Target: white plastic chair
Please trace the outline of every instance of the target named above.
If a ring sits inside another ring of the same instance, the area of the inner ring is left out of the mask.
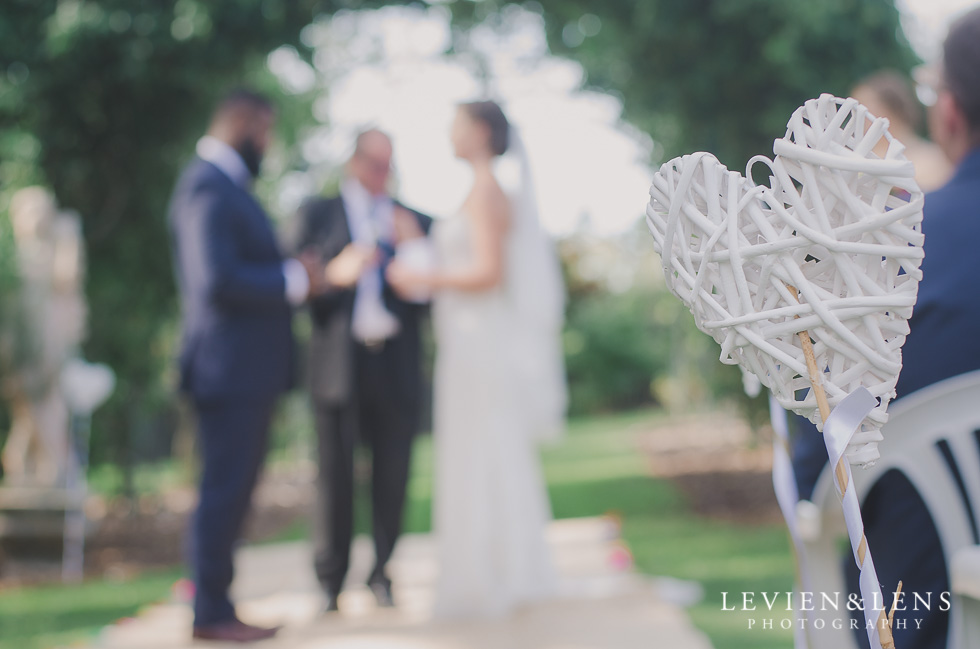
[[[950,617],[948,649],[980,648],[980,370],[948,379],[918,391],[896,402],[890,409],[889,421],[883,430],[884,440],[880,445],[881,458],[875,465],[866,469],[853,468],[855,486],[862,502],[875,482],[889,469],[901,470],[918,491],[929,510],[937,528],[947,562],[953,596]],[[846,535],[839,501],[833,486],[833,472],[826,467],[818,479],[812,498],[821,513],[819,531],[813,539],[804,540],[818,610],[821,592],[845,592],[841,561]],[[846,595],[841,595],[841,611],[810,611],[810,628],[822,617],[824,628],[810,633],[810,649],[846,649],[856,647],[852,630],[848,630]],[[844,620],[841,630],[833,628],[833,619]],[[933,605],[938,605],[938,594],[934,594]],[[895,586],[886,584],[884,590]]]

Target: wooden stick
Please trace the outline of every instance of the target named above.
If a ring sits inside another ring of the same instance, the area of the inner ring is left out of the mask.
[[[829,416],[831,411],[825,391],[819,378],[821,374],[817,365],[811,337],[808,331],[802,331],[797,334],[801,341],[811,384],[818,406],[821,418],[824,422]],[[816,382],[813,377],[817,377]]]
[[[808,377],[816,399],[822,422],[826,422],[831,412],[825,391],[822,385],[822,372],[817,364],[812,340],[807,330],[797,332],[801,342],[808,371]],[[895,649],[891,623],[897,601],[897,595],[893,603],[890,617],[883,608],[877,622],[882,649]],[[842,495],[848,487],[847,469],[843,455],[835,466],[835,476]],[[863,535],[857,551],[859,563],[863,565],[867,552],[867,538]],[[799,293],[795,287],[787,284],[787,288],[799,303]],[[898,593],[902,589],[900,581]]]
[[[879,615],[878,621],[879,639],[883,649],[895,649],[895,645],[892,633],[891,618],[885,614],[885,610],[882,610]]]
[[[896,610],[900,595],[902,594],[903,583],[900,579],[897,586],[892,605],[888,618],[889,627],[892,627],[894,615]]]

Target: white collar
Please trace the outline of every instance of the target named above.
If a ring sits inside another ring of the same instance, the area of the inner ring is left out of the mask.
[[[214,165],[236,184],[245,189],[249,186],[253,178],[246,164],[239,153],[231,146],[225,142],[212,136],[206,135],[197,142],[196,151],[198,157]]]
[[[341,185],[340,191],[345,201],[355,204],[358,208],[369,209],[373,204],[378,203],[384,204],[392,202],[391,197],[386,194],[376,195],[371,194],[355,177],[346,177]]]

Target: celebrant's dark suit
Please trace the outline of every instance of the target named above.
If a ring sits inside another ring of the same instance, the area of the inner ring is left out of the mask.
[[[238,185],[215,165],[197,158],[185,169],[176,186],[169,215],[183,318],[180,370],[181,387],[194,403],[203,463],[199,507],[191,525],[191,560],[196,583],[195,626],[208,626],[234,619],[234,610],[227,594],[233,577],[232,554],[266,450],[268,427],[276,398],[290,387],[293,371],[293,345],[290,307],[286,299],[282,256],[266,214],[246,188]]]
[[[331,289],[310,301],[313,329],[309,354],[309,383],[315,414],[319,448],[318,502],[315,519],[315,570],[324,590],[332,596],[340,592],[348,569],[353,523],[354,479],[354,447],[361,441],[372,449],[372,523],[377,562],[369,580],[387,582],[385,568],[400,533],[412,442],[419,426],[422,388],[420,327],[427,307],[402,300],[384,280],[381,291],[384,307],[398,320],[399,332],[380,343],[368,345],[358,341],[351,330],[357,287]],[[318,252],[325,264],[338,255],[353,240],[343,197],[307,201],[298,214],[297,250]],[[382,240],[377,243],[384,258],[380,273],[393,254],[393,242]],[[412,211],[423,233],[429,230],[431,218]]]
[[[967,155],[948,184],[925,197],[923,226],[925,257],[921,267],[923,276],[918,289],[918,299],[909,322],[910,332],[903,347],[903,367],[896,389],[899,398],[945,379],[980,369],[980,338],[977,334],[980,311],[976,279],[980,274],[980,148]],[[947,567],[935,526],[920,496],[901,472],[893,470],[885,474],[870,491],[862,504],[866,535],[885,597],[902,579],[905,594],[932,592],[934,603],[941,592],[950,590]],[[805,419],[795,418],[798,434],[794,448],[794,460],[801,497],[808,499],[828,456],[821,436]],[[895,646],[904,649],[946,649],[948,616],[934,606],[931,613],[906,613],[908,618],[923,617],[921,629],[909,618],[907,627],[894,629]],[[857,569],[848,552],[845,571],[851,592],[859,592]],[[858,634],[862,647],[869,645],[864,632]]]

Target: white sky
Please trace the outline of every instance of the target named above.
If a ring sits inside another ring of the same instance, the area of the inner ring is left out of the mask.
[[[941,54],[941,44],[951,20],[978,4],[977,0],[895,0],[904,17],[903,27],[910,42],[922,58],[927,62],[936,61]]]
[[[281,184],[279,209],[289,212],[317,186],[317,178],[338,170],[350,152],[353,136],[367,125],[379,127],[393,135],[400,198],[409,205],[438,217],[450,215],[461,205],[470,183],[467,168],[452,156],[448,135],[455,103],[488,96],[501,102],[511,121],[519,127],[530,156],[542,221],[554,235],[585,230],[601,236],[615,234],[630,228],[642,214],[652,171],[646,164],[653,141],[620,122],[621,105],[614,97],[580,90],[583,74],[577,63],[548,56],[541,17],[513,6],[505,13],[500,31],[481,26],[470,33],[470,44],[477,56],[442,56],[450,39],[449,13],[437,6],[426,8],[387,7],[376,11],[342,12],[303,31],[304,43],[315,47],[314,68],[302,62],[292,49],[282,48],[269,56],[269,65],[289,90],[323,89],[313,113],[319,124],[302,147],[304,157],[313,165],[310,173],[288,175]],[[974,4],[977,0],[898,0],[907,36],[924,59],[934,61],[950,19]],[[602,27],[594,16],[585,16],[578,24],[578,40]],[[474,71],[482,69],[489,80],[483,87]]]

